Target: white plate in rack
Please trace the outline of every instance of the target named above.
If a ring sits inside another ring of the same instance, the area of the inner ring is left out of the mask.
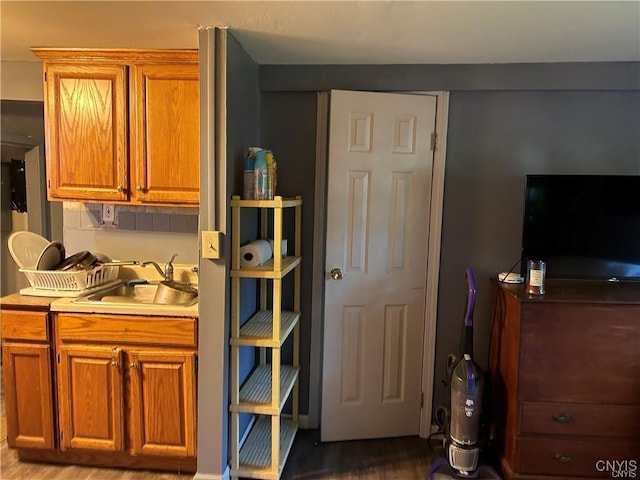
[[[34,233],[26,231],[19,231],[11,234],[8,238],[8,248],[11,255],[20,269],[35,269],[39,257],[44,250],[50,243],[46,238]]]

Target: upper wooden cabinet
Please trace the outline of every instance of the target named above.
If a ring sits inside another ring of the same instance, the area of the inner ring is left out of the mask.
[[[199,204],[199,102],[198,55],[196,50],[110,50],[32,49],[43,60],[45,104],[45,122],[48,196],[50,200],[71,200],[153,205],[178,205],[193,206]]]

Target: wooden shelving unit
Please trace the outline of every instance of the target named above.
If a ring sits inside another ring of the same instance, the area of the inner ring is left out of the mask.
[[[232,211],[231,338],[231,355],[232,385],[230,410],[232,428],[231,449],[231,477],[238,478],[279,479],[297,432],[298,412],[299,342],[301,259],[301,197],[289,198],[276,197],[272,200],[243,200],[234,195],[231,202]],[[293,255],[285,257],[276,254],[272,259],[256,268],[243,268],[240,261],[241,211],[247,208],[257,208],[260,212],[260,236],[266,240],[270,221],[273,229],[273,252],[281,252],[282,240],[283,209],[294,209],[295,234]],[[241,325],[240,313],[241,283],[242,278],[259,279],[259,310]],[[241,347],[259,347],[259,364],[241,384],[239,351]],[[289,274],[294,274],[293,311],[282,311],[282,281]],[[239,416],[244,413],[255,415],[249,431],[242,442],[241,437]],[[293,360],[291,365],[281,364],[281,347],[289,340],[293,342]],[[287,399],[291,399],[292,409],[291,416],[283,417],[282,412]],[[272,282],[272,303],[268,310],[268,293],[267,282]],[[268,363],[267,351],[271,354]]]

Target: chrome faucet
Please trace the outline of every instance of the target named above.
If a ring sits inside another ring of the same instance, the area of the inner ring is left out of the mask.
[[[161,268],[157,263],[153,261],[148,261],[140,263],[142,267],[146,267],[148,265],[152,265],[164,279],[166,281],[174,281],[174,276],[173,261],[178,254],[176,252],[171,258],[165,265],[164,272]]]

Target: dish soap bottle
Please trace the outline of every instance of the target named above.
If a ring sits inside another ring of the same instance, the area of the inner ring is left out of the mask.
[[[271,200],[274,198],[274,157],[272,151],[266,151],[265,159],[266,161],[267,180],[266,187],[265,198]]]

